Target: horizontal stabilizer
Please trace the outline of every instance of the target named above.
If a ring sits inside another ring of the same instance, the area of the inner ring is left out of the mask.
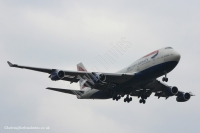
[[[55,88],[47,87],[49,88],[45,88],[47,89],[56,91],[70,94],[79,96],[83,94],[83,91],[77,90],[71,90],[67,89]]]

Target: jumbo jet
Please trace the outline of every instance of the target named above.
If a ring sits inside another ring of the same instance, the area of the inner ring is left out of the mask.
[[[139,102],[145,104],[148,97],[153,93],[158,99],[161,97],[168,98],[172,96],[176,96],[176,102],[184,102],[189,100],[194,95],[190,92],[185,92],[179,91],[176,86],[169,86],[162,82],[168,82],[167,74],[175,68],[179,62],[181,55],[171,47],[166,47],[155,51],[137,60],[127,67],[115,73],[93,72],[88,72],[82,63],[77,64],[77,71],[73,71],[54,69],[39,68],[33,67],[24,66],[13,64],[8,61],[9,67],[14,67],[42,72],[50,74],[49,77],[51,80],[56,81],[61,80],[68,81],[71,83],[75,83],[79,82],[80,86],[80,90],[75,90],[56,88],[49,87],[45,89],[76,95],[78,99],[108,99],[112,98],[114,100],[118,101],[120,98],[125,97],[123,101],[128,103],[132,100],[132,96],[140,98]],[[156,80],[163,75],[162,81]]]

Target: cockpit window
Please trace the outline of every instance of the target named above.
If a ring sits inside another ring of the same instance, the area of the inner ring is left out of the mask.
[[[164,49],[174,49],[171,47],[167,47]]]

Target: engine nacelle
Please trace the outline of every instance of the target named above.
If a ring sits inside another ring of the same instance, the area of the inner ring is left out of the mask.
[[[92,72],[92,77],[91,75],[93,82],[94,80],[94,83],[104,82],[106,80],[106,76],[104,74],[100,73],[96,73]]]
[[[181,95],[180,93],[179,97],[178,95],[176,99],[177,101],[178,102],[185,102],[189,100],[191,96],[191,94],[189,93],[183,93],[183,91]]]
[[[176,95],[178,92],[178,88],[174,86],[175,87],[170,87],[168,90],[168,94],[174,96],[172,95]]]
[[[55,70],[49,77],[51,78],[51,80],[55,81],[58,80],[62,80],[60,79],[64,78],[65,74],[64,71],[60,70]]]

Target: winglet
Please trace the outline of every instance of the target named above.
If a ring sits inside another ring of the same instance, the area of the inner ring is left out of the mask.
[[[10,67],[14,67],[18,65],[15,64],[10,63],[12,62],[7,61],[7,62]]]

